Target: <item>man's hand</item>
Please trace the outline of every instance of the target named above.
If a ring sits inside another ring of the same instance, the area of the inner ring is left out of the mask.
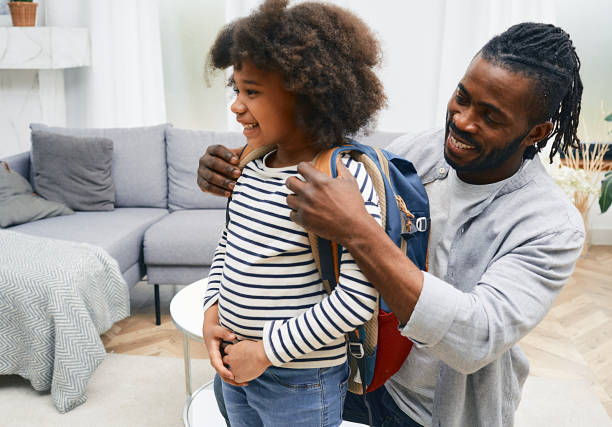
[[[295,177],[288,178],[286,182],[287,188],[295,193],[287,196],[287,204],[292,210],[290,216],[293,221],[319,236],[336,242],[344,246],[355,230],[365,221],[373,221],[372,217],[366,211],[363,198],[353,175],[342,163],[338,162],[338,177],[334,179],[315,169],[311,163],[299,163],[298,172],[305,178],[305,182]]]
[[[240,383],[235,381],[234,375],[223,363],[220,351],[220,345],[222,340],[231,341],[235,340],[236,336],[229,330],[220,325],[218,319],[218,305],[216,304],[206,310],[204,317],[203,328],[202,330],[205,343],[209,356],[210,363],[222,379],[230,384],[238,386],[247,385],[246,383]]]
[[[234,188],[235,182],[241,173],[237,167],[239,160],[239,156],[242,148],[229,149],[220,145],[212,145],[207,148],[205,155],[200,158],[199,163],[197,182],[199,187],[202,191],[226,197],[229,197]]]
[[[265,352],[263,341],[255,341],[245,340],[232,345],[228,345],[225,349],[226,356],[223,359],[223,363],[230,366],[230,368],[235,377],[235,381],[242,383],[250,381],[259,377],[271,364]]]

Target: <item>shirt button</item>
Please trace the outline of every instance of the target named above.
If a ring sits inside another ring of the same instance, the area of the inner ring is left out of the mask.
[[[440,168],[439,171],[440,175],[444,175],[446,173],[446,169],[444,168]]]

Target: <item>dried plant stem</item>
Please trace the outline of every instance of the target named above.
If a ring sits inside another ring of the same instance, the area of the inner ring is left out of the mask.
[[[601,143],[597,143],[595,144],[588,144],[594,146],[594,148],[591,152],[587,144],[582,144],[582,150],[569,150],[566,159],[565,158],[567,166],[576,169],[582,169],[590,175],[593,173],[597,174],[603,171],[604,167],[604,157],[609,148],[609,144]]]

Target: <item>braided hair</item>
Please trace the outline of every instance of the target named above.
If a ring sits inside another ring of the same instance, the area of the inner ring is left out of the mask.
[[[494,37],[479,52],[487,61],[513,72],[520,73],[533,80],[534,93],[531,108],[531,126],[544,121],[552,121],[554,130],[548,136],[529,149],[531,156],[542,149],[550,138],[554,137],[550,152],[550,162],[559,151],[566,154],[570,147],[581,149],[580,142],[577,133],[583,87],[579,73],[580,62],[570,37],[564,30],[550,24],[532,23],[522,23],[513,26],[503,33]]]

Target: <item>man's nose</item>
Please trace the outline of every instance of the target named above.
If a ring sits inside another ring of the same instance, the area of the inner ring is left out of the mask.
[[[469,133],[475,133],[477,127],[473,115],[473,111],[469,107],[453,113],[452,121],[458,130]]]

